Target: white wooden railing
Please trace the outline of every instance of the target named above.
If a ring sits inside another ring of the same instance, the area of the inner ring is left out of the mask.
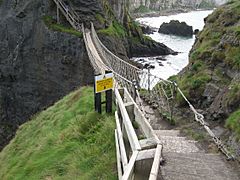
[[[115,91],[116,103],[117,111],[115,112],[116,128],[115,132],[116,148],[117,158],[118,176],[120,180],[125,180],[134,179],[134,177],[138,175],[135,169],[141,169],[146,172],[146,176],[150,180],[154,180],[159,179],[159,170],[160,162],[162,158],[162,146],[149,123],[142,113],[142,112],[134,101],[126,88],[122,89],[117,89],[116,87]],[[150,159],[154,160],[150,167],[145,166],[149,166],[143,162]],[[134,120],[138,127],[137,133],[134,128],[133,124]],[[144,167],[142,167],[136,162],[142,161],[144,165]]]

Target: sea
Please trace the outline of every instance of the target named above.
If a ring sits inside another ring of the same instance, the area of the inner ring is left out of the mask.
[[[132,60],[139,62],[143,64],[150,64],[155,68],[151,69],[151,74],[164,79],[168,79],[170,76],[178,74],[184,67],[186,67],[189,61],[188,55],[195,41],[195,34],[191,37],[183,37],[179,36],[162,34],[157,32],[161,24],[165,22],[169,22],[172,20],[179,20],[180,22],[184,21],[189,25],[193,27],[193,30],[197,29],[202,30],[204,26],[204,18],[213,12],[213,10],[199,10],[197,11],[193,11],[185,13],[176,14],[172,15],[155,17],[149,17],[139,18],[135,20],[141,24],[148,25],[157,31],[152,34],[148,35],[154,40],[158,42],[163,43],[167,46],[175,51],[179,52],[178,55],[172,55],[153,57],[144,57],[132,58]]]

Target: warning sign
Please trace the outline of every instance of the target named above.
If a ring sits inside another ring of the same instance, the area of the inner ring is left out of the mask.
[[[113,87],[114,82],[113,77],[113,73],[109,73],[107,74],[96,76],[95,77],[95,93],[98,93],[106,91],[112,89]]]

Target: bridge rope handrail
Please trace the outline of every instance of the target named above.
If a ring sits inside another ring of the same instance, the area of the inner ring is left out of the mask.
[[[235,159],[233,155],[229,152],[223,144],[221,140],[217,137],[209,127],[209,126],[204,120],[204,116],[197,111],[187,98],[182,91],[178,86],[177,83],[167,80],[165,80],[150,73],[140,69],[129,63],[123,60],[112,53],[100,40],[94,28],[93,23],[91,23],[91,36],[95,46],[97,46],[96,49],[102,56],[105,61],[105,63],[94,56],[94,54],[88,46],[85,32],[84,27],[80,28],[81,26],[78,21],[69,15],[66,4],[59,0],[53,0],[58,5],[59,1],[61,4],[61,10],[67,19],[74,28],[79,31],[82,31],[88,55],[91,62],[96,72],[99,67],[101,72],[104,70],[111,70],[125,86],[129,86],[137,85],[131,81],[139,80],[140,76],[143,76],[142,84],[146,83],[150,77],[152,78],[151,82],[155,82],[160,83],[160,88],[158,84],[156,88],[152,88],[150,92],[150,97],[153,101],[157,101],[158,105],[163,109],[162,105],[165,106],[162,98],[165,97],[167,104],[167,109],[170,111],[169,100],[174,98],[173,94],[169,98],[164,88],[160,82],[161,82],[165,85],[170,85],[170,89],[173,85],[188,104],[195,117],[195,121],[199,122],[205,129],[213,139],[215,143],[222,152],[226,155],[228,159]],[[126,68],[124,73],[123,68],[118,69],[119,71],[118,73],[113,66],[114,64],[116,68],[117,61]],[[107,52],[109,56],[113,58],[116,62],[109,62],[107,58],[103,54]],[[70,14],[76,14],[73,9],[69,9]],[[160,100],[164,104],[160,105]],[[124,75],[129,76],[124,78]],[[162,96],[161,90],[163,92]],[[128,78],[131,77],[132,79]],[[171,91],[172,93],[172,88]]]
[[[234,157],[226,148],[223,144],[219,137],[217,137],[209,127],[209,126],[204,120],[204,116],[197,111],[187,98],[182,91],[178,86],[176,82],[174,82],[167,80],[163,80],[163,79],[156,76],[153,77],[156,78],[160,81],[165,83],[169,83],[174,85],[177,89],[177,90],[181,95],[187,103],[189,105],[190,109],[194,114],[195,118],[195,121],[199,122],[205,129],[212,138],[220,150],[226,155],[228,159],[233,159]],[[105,47],[99,39],[94,28],[93,23],[92,26],[92,35],[93,33],[95,37],[103,48],[111,55],[118,60],[124,61],[115,55]],[[167,99],[168,100],[172,98],[173,98],[173,96],[170,98],[168,97],[166,92],[162,86],[161,87],[162,91]],[[138,69],[140,74],[145,71]],[[134,66],[126,62],[125,64],[130,65],[131,67]],[[153,76],[151,73],[148,73],[148,75]],[[168,101],[167,102],[168,104]],[[168,105],[169,107],[169,104]]]

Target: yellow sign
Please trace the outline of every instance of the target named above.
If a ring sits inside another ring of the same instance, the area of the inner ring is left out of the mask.
[[[96,76],[95,77],[95,92],[98,93],[106,91],[112,89],[113,87],[114,82],[113,77],[113,73],[109,73],[107,74]]]

